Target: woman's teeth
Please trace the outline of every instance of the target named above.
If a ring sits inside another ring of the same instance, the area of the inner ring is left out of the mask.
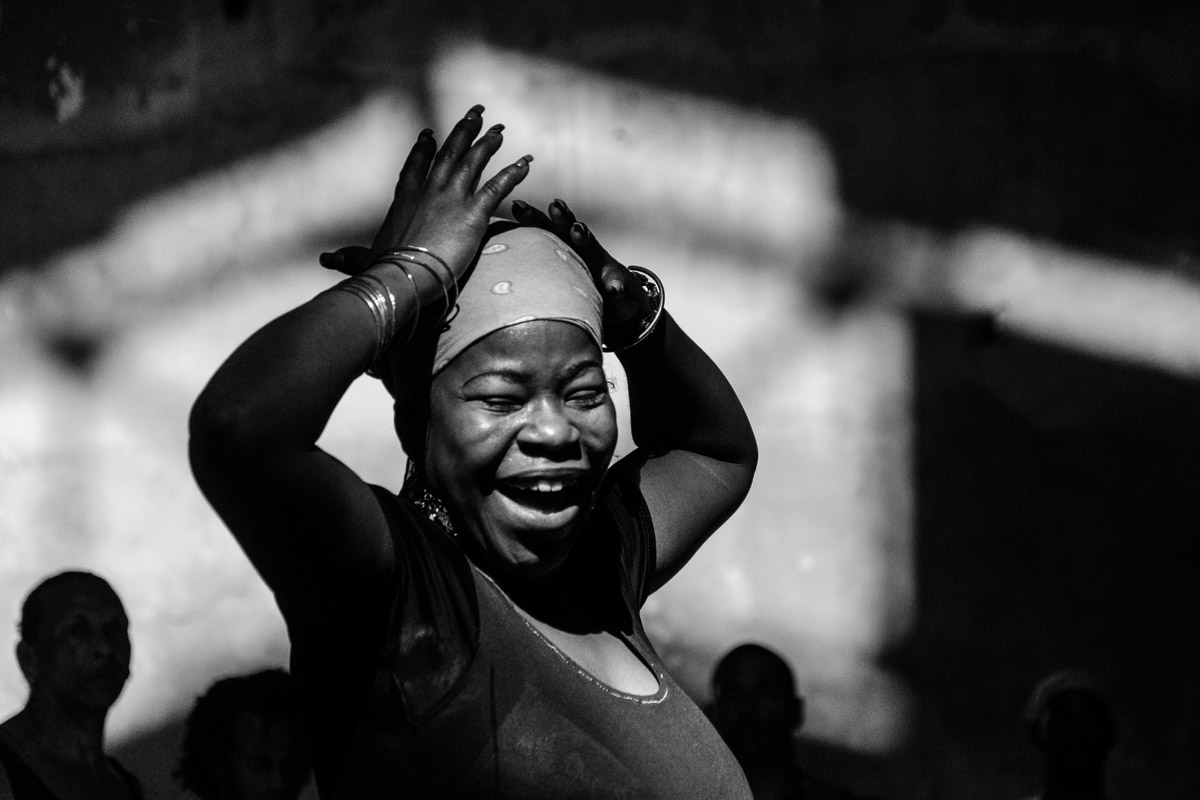
[[[570,482],[559,480],[542,479],[535,481],[530,481],[514,482],[514,488],[526,491],[530,491],[543,493],[560,492],[574,484],[574,481]]]

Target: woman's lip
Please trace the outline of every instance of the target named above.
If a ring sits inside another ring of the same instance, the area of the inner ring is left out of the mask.
[[[554,530],[564,528],[574,521],[583,510],[582,506],[574,500],[560,508],[548,510],[524,503],[505,493],[499,491],[498,495],[505,515],[512,522],[517,523],[519,527],[531,530]]]
[[[566,482],[584,480],[589,474],[589,470],[574,468],[568,469],[545,469],[522,471],[496,476],[496,480],[503,483],[524,482],[534,482],[542,480],[554,480]]]

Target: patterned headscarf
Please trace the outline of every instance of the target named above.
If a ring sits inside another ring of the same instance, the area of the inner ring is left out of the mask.
[[[566,243],[546,231],[530,227],[517,227],[494,235],[486,241],[470,279],[463,288],[454,313],[444,326],[438,340],[431,374],[436,375],[471,344],[500,329],[524,322],[539,319],[565,321],[582,327],[599,346],[601,339],[601,298],[587,267]]]

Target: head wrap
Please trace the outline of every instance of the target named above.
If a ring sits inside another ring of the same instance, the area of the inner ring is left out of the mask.
[[[428,387],[431,379],[471,345],[498,330],[532,320],[557,320],[580,326],[599,347],[602,340],[602,299],[587,267],[569,245],[547,231],[494,218],[476,262],[463,285],[455,309],[439,327],[417,337],[412,344],[384,357],[378,375],[395,400],[396,428],[409,459],[420,461],[428,418]]]
[[[444,325],[437,342],[431,374],[436,375],[471,344],[500,329],[531,320],[557,320],[572,323],[584,329],[599,347],[601,340],[601,298],[587,267],[566,243],[546,231],[530,227],[517,227],[495,234],[486,240],[474,269],[459,298],[455,311]]]

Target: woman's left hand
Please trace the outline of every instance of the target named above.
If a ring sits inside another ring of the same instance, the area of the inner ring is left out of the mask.
[[[613,258],[597,240],[589,228],[577,219],[564,201],[557,199],[548,206],[548,212],[544,213],[522,201],[513,201],[512,209],[516,222],[546,230],[569,244],[587,266],[602,297],[605,346],[618,350],[621,343],[632,341],[641,333],[641,325],[654,308],[653,300],[640,288],[640,283],[627,267]]]

